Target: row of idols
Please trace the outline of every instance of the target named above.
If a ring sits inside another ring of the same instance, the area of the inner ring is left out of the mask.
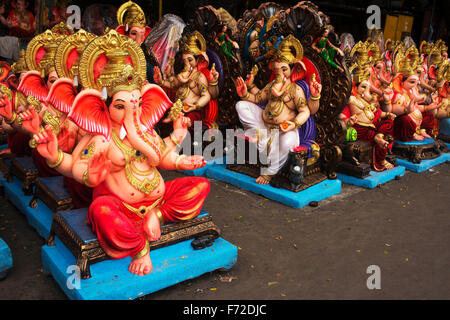
[[[233,162],[228,168],[254,177],[255,184],[268,184],[294,192],[299,192],[326,179],[336,179],[336,171],[346,162],[346,173],[358,175],[362,164],[374,171],[388,171],[396,165],[391,152],[396,141],[406,142],[430,139],[430,148],[440,153],[444,147],[436,138],[439,134],[439,119],[448,118],[448,66],[447,49],[443,42],[425,43],[418,48],[412,43],[386,41],[373,37],[355,44],[349,35],[339,38],[326,15],[316,5],[306,0],[286,9],[276,3],[264,3],[257,9],[246,11],[238,21],[224,10],[201,6],[187,22],[168,13],[152,29],[146,25],[145,14],[137,4],[130,1],[123,4],[117,12],[118,28],[97,36],[84,30],[72,30],[61,24],[34,37],[13,66],[3,65],[0,106],[4,130],[8,132],[8,152],[18,156],[31,155],[41,177],[64,175],[66,185],[77,207],[89,207],[88,219],[107,255],[112,258],[132,257],[130,272],[147,275],[152,269],[148,243],[160,239],[160,225],[193,219],[199,214],[210,188],[209,181],[201,177],[176,179],[165,183],[158,169],[173,170],[196,170],[206,165],[205,158],[200,154],[179,153],[179,147],[199,122],[202,131],[208,135],[207,144],[224,138],[226,129],[241,130],[242,134],[235,134],[233,142],[244,142],[245,150],[227,146],[227,156],[236,160],[244,152],[242,163]],[[251,161],[251,149],[258,154],[256,161]]]

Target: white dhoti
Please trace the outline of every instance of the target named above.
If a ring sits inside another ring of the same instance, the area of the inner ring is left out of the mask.
[[[298,146],[300,143],[299,135],[297,130],[293,130],[286,132],[281,131],[278,129],[270,129],[263,120],[263,110],[257,105],[251,102],[243,101],[239,101],[236,105],[236,109],[240,120],[244,128],[245,135],[252,138],[258,138],[258,151],[263,154],[267,155],[267,167],[261,167],[261,174],[266,175],[274,175],[281,169],[287,160],[290,150]]]

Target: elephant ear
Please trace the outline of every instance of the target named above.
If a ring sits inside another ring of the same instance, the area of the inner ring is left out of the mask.
[[[83,130],[90,133],[102,135],[109,140],[111,136],[111,122],[106,104],[101,97],[101,93],[93,89],[86,89],[79,93],[74,100],[73,105],[68,117]]]
[[[141,121],[147,128],[152,129],[155,124],[162,118],[164,114],[173,104],[166,94],[162,88],[157,85],[153,84],[147,84],[141,89],[142,101],[142,106]]]
[[[74,101],[77,94],[77,91],[73,84],[73,80],[66,78],[60,78],[54,82],[46,99],[46,102],[50,104],[60,111],[64,113],[69,113],[72,107]]]
[[[49,92],[47,87],[44,81],[41,77],[39,71],[29,71],[24,74],[22,79],[19,84],[18,90],[25,94],[26,96],[31,95],[33,96],[42,102],[45,102]]]

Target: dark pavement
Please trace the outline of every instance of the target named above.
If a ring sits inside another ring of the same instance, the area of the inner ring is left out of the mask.
[[[294,209],[215,180],[211,180],[211,192],[204,206],[222,232],[223,238],[239,247],[238,261],[229,272],[215,271],[147,296],[146,299],[331,299],[450,299],[450,293],[450,164],[443,164],[420,174],[409,172],[399,181],[392,181],[372,191],[344,184],[340,194],[319,203],[317,208]],[[40,250],[45,241],[28,224],[25,217],[10,203],[0,196],[0,235],[12,249],[14,267],[5,280],[0,281],[0,299],[67,299],[52,277],[44,274],[41,265]],[[365,284],[369,276],[366,272],[369,265],[378,265],[381,271],[381,290],[369,290]],[[165,175],[170,179],[183,175],[171,172]]]

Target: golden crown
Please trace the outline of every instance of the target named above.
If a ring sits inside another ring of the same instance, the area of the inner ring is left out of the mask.
[[[441,54],[441,48],[435,44],[433,45],[432,45],[429,51],[427,59],[427,65],[429,66],[436,65],[440,65],[444,60]]]
[[[50,73],[51,71],[55,71],[54,60],[55,54],[59,44],[64,39],[64,35],[53,32],[50,30],[46,30],[46,31],[34,37],[29,43],[26,49],[25,54],[25,59],[27,66],[28,70],[35,70],[41,72],[41,76],[44,77]],[[45,54],[39,62],[36,61],[36,56],[40,48],[45,48]]]
[[[394,51],[397,46],[401,44],[399,43],[404,43],[398,40],[386,39],[385,44],[385,50],[388,51]]]
[[[354,60],[354,64],[348,69],[350,73],[357,69],[365,70],[378,62],[383,60],[383,59],[379,51],[379,48],[375,41],[370,40],[366,40],[365,42],[360,41],[354,45],[350,53],[350,57]]]
[[[138,44],[130,38],[122,35],[114,30],[110,30],[107,34],[96,38],[89,43],[81,55],[79,65],[79,74],[81,83],[84,88],[92,88],[102,92],[102,97],[106,99],[107,96],[111,96],[119,90],[132,90],[141,87],[146,77],[146,62],[144,53]],[[106,58],[106,63],[96,78],[95,74],[95,63],[102,57]],[[131,59],[132,66],[124,60]]]
[[[117,20],[119,25],[126,26],[128,31],[128,28],[137,27],[146,27],[146,20],[145,15],[143,11],[140,6],[135,3],[131,1],[128,1],[120,6],[117,12]]]
[[[64,38],[59,45],[56,51],[55,56],[55,67],[59,77],[64,77],[72,79],[78,78],[79,74],[79,58],[84,49],[91,41],[97,37],[97,36],[86,31],[81,29],[73,34]],[[76,50],[78,58],[69,69],[67,61],[73,50]]]
[[[64,22],[59,22],[61,23],[57,24],[51,28],[51,31],[58,34],[65,35],[70,35],[74,33],[74,30],[68,27],[68,25]]]
[[[440,39],[436,41],[435,46],[439,49],[441,53],[445,51],[446,53],[448,50],[448,48],[445,43],[442,39]]]
[[[414,45],[405,50],[400,49],[396,51],[394,59],[394,69],[395,73],[399,74],[403,74],[404,77],[408,77],[414,74],[417,74],[417,70],[422,67],[423,61],[420,57],[418,50]]]
[[[450,63],[447,61],[445,61],[439,65],[436,75],[437,82],[440,83],[444,82],[445,81],[450,81]]]
[[[202,54],[206,52],[206,42],[203,36],[198,31],[194,31],[194,32],[187,36],[183,36],[181,46],[182,53],[187,54],[198,55]]]
[[[286,63],[291,64],[302,61],[303,57],[303,47],[300,41],[291,34],[285,38],[281,41],[278,49],[274,56],[273,60],[276,62],[282,62]]]
[[[108,93],[112,97],[116,92],[124,90],[127,91],[131,91],[136,89],[140,89],[144,84],[144,80],[141,75],[137,73],[137,72],[131,65],[127,64],[122,71],[118,78],[115,79],[111,82],[110,87],[111,88]]]
[[[424,40],[423,40],[421,44],[420,45],[419,50],[421,54],[428,55],[433,47],[434,46],[433,43],[430,43]]]
[[[11,66],[12,71],[17,74],[23,73],[28,71],[27,66],[25,59],[25,50],[21,49],[19,53],[19,57],[17,61]]]
[[[368,80],[370,76],[370,70],[366,68],[367,69],[363,69],[358,67],[357,68],[353,70],[352,79],[354,83],[360,83],[365,80]]]

